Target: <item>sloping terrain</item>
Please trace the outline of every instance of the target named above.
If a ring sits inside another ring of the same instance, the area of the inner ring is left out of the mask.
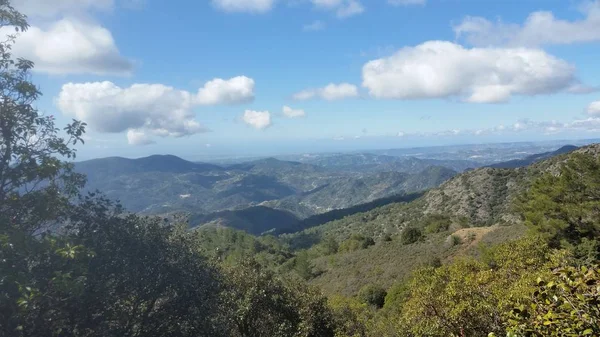
[[[344,154],[316,155],[303,158],[302,162],[337,171],[366,172],[383,172],[394,171],[410,173],[418,173],[432,166],[438,166],[447,168],[459,172],[469,169],[480,167],[482,164],[475,161],[463,160],[449,160],[423,159],[412,157],[402,157],[365,153],[357,154]]]
[[[157,156],[136,159],[128,159],[115,157],[76,163],[76,170],[87,175],[88,183],[86,187],[88,191],[101,190],[111,199],[120,200],[128,211],[150,214],[163,214],[182,211],[196,214],[194,225],[202,225],[206,223],[235,224],[234,228],[244,228],[236,211],[252,208],[252,214],[262,210],[272,214],[269,208],[289,213],[298,220],[322,213],[370,202],[378,199],[434,187],[457,174],[448,168],[430,166],[418,173],[390,172],[350,172],[330,170],[319,166],[270,158],[221,167],[216,165],[190,162],[174,156]],[[272,229],[284,229],[293,222],[291,217],[287,217],[285,224],[271,221],[267,224],[254,224],[249,228]],[[268,214],[264,214],[263,219],[273,219]]]
[[[539,161],[556,156],[562,154],[568,153],[577,149],[577,146],[570,145],[566,145],[554,151],[547,152],[531,155],[521,159],[512,160],[491,165],[489,167],[496,168],[515,168],[527,166]]]
[[[365,212],[359,213],[296,233],[281,236],[292,248],[299,249],[308,248],[313,254],[312,262],[315,274],[311,282],[320,286],[329,294],[338,293],[353,296],[365,284],[376,284],[387,288],[393,283],[406,277],[415,267],[425,264],[444,262],[466,254],[478,255],[480,244],[491,244],[516,239],[525,233],[526,229],[514,214],[513,200],[526,189],[533,180],[545,173],[557,174],[560,165],[574,155],[581,154],[600,156],[600,145],[590,145],[569,153],[553,157],[523,168],[507,169],[481,168],[458,175],[414,201],[406,203],[394,203]],[[320,243],[333,239],[341,246],[354,247],[343,243],[356,239],[357,235],[374,239],[375,244],[361,249],[340,250],[336,253],[320,254]],[[417,228],[419,235],[412,241],[407,241],[403,236],[405,228]]]

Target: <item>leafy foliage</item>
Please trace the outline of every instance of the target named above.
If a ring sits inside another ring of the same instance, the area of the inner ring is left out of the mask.
[[[213,336],[218,332],[213,317],[219,306],[220,278],[215,268],[208,265],[202,255],[194,252],[193,242],[180,227],[154,219],[122,214],[105,199],[87,198],[77,205],[72,205],[68,234],[60,237],[49,236],[39,239],[22,237],[28,249],[13,249],[16,237],[3,237],[1,255],[3,262],[1,266],[3,278],[0,285],[7,290],[8,298],[1,311],[7,314],[7,334],[14,336],[89,336],[112,335],[145,336]]]
[[[587,266],[575,267],[570,266],[554,270],[551,276],[537,279],[537,287],[532,296],[532,303],[528,305],[522,305],[512,310],[512,316],[509,322],[509,331],[520,336],[596,336],[600,334],[600,275],[597,266],[585,267]]]
[[[68,139],[63,139],[57,136],[58,130],[55,126],[53,116],[41,116],[32,104],[42,95],[30,80],[30,71],[34,64],[28,60],[12,58],[11,50],[17,34],[7,36],[6,40],[0,43],[0,206],[0,226],[18,227],[30,233],[38,232],[58,217],[68,201],[83,184],[83,177],[72,172],[72,165],[62,161],[56,157],[75,158],[75,150],[69,146],[83,142],[82,137],[86,124],[76,121],[64,128]],[[7,0],[0,0],[0,27],[13,29],[18,33],[26,31],[29,27],[24,16],[13,8]]]
[[[228,336],[270,336],[279,337],[296,336],[300,337],[333,336],[334,328],[331,323],[331,314],[326,303],[326,299],[300,282],[288,281],[281,279],[273,272],[262,267],[254,261],[247,260],[237,265],[226,269],[228,287],[224,294],[224,307],[229,318],[230,330]]]
[[[441,336],[459,335],[480,336],[491,332],[502,333],[504,329],[504,313],[512,304],[511,300],[525,298],[532,290],[532,285],[536,277],[551,265],[554,258],[551,250],[538,240],[528,238],[518,242],[501,245],[493,251],[494,266],[491,270],[489,265],[473,259],[461,259],[439,268],[423,268],[415,272],[408,286],[408,293],[400,297],[405,299],[404,303],[394,304],[399,307],[401,325],[414,335]],[[388,301],[386,307],[395,305]]]
[[[332,311],[332,318],[336,327],[335,336],[338,337],[365,337],[369,336],[370,328],[370,322],[372,322],[374,316],[368,305],[355,299],[347,298],[337,295],[329,298],[328,303]]]

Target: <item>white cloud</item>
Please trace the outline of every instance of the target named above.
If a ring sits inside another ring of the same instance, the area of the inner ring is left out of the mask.
[[[13,50],[14,55],[31,60],[35,63],[35,71],[53,74],[96,74],[100,75],[113,74],[123,75],[128,74],[132,71],[133,65],[131,61],[121,56],[116,46],[111,33],[103,27],[69,19],[64,19],[54,23],[46,29],[33,26],[17,37]],[[15,32],[12,27],[5,27],[0,30],[0,34],[11,34]]]
[[[578,94],[587,94],[595,92],[599,90],[599,88],[597,87],[590,86],[579,83],[575,83],[565,91],[569,92],[567,93]]]
[[[248,103],[254,100],[254,89],[255,83],[253,79],[243,76],[238,76],[228,80],[224,80],[219,78],[209,81],[198,91],[197,98],[197,102],[203,105],[226,104]]]
[[[293,95],[293,99],[298,100],[306,100],[315,98],[319,98],[332,101],[333,100],[337,100],[356,97],[358,96],[358,88],[354,85],[346,83],[342,83],[338,84],[331,83],[326,86],[322,88],[312,89],[307,89],[297,93]]]
[[[419,5],[425,5],[427,1],[425,0],[388,0],[388,3],[395,6],[400,6]]]
[[[154,134],[165,137],[169,136],[180,137],[206,131],[194,118],[194,114],[190,111],[193,106],[193,94],[159,84],[135,84],[127,88],[121,88],[110,82],[106,82],[83,83],[79,84],[69,83],[64,85],[56,101],[58,107],[63,114],[71,116],[88,123],[91,128],[99,132],[110,133],[117,133],[132,129],[136,129],[140,133],[142,129],[149,130]]]
[[[586,119],[580,120],[576,120],[569,124],[569,127],[573,129],[581,131],[596,132],[600,132],[600,118],[596,117],[591,117]]]
[[[300,109],[294,109],[288,106],[284,106],[282,110],[284,115],[285,116],[289,118],[294,118],[303,117],[306,115],[304,110]]]
[[[212,0],[212,4],[219,9],[228,12],[239,12],[260,13],[264,13],[270,11],[273,7],[275,3],[275,0]]]
[[[530,95],[547,94],[565,90],[577,82],[574,66],[541,50],[520,48],[505,49],[499,48],[476,48],[468,49],[454,43],[442,41],[429,41],[415,47],[403,48],[390,57],[373,60],[363,66],[363,84],[374,98],[402,99],[443,98],[457,96],[469,102],[484,103],[506,102],[514,95]]]
[[[304,25],[303,27],[303,31],[308,32],[312,32],[324,30],[326,27],[325,23],[321,21],[317,20],[309,24]]]
[[[600,41],[600,1],[586,2],[581,8],[584,18],[572,21],[556,19],[551,11],[539,11],[531,13],[522,25],[513,23],[493,22],[481,17],[467,17],[459,24],[453,27],[458,38],[463,38],[468,42],[474,45],[484,46],[495,45],[518,46],[532,46],[579,43]]]
[[[316,8],[324,10],[335,11],[337,18],[344,18],[349,17],[360,14],[365,10],[363,6],[359,0],[310,0]]]
[[[292,97],[295,100],[307,100],[315,98],[317,95],[317,90],[311,89],[307,89],[294,94]]]
[[[511,133],[528,132],[530,133],[555,134],[563,132],[596,132],[600,131],[600,118],[596,117],[591,117],[586,119],[576,119],[570,122],[560,122],[555,120],[545,121],[535,121],[528,119],[522,119],[508,127],[501,125],[492,128],[472,130],[464,130],[460,132],[466,134],[479,135],[502,134]]]
[[[244,86],[235,86],[221,85],[212,87],[209,83],[238,83],[240,78],[245,78],[242,82],[253,85],[254,81],[243,77],[237,77],[230,80],[223,80],[217,79],[209,82],[195,95],[189,92],[175,89],[161,84],[135,84],[126,88],[122,88],[111,82],[73,83],[64,84],[56,101],[56,105],[63,114],[73,117],[88,123],[91,128],[99,132],[110,133],[119,133],[127,130],[130,143],[140,144],[145,143],[150,135],[165,137],[179,137],[209,131],[195,120],[195,115],[192,111],[193,107],[199,105],[206,105],[240,103],[248,101],[249,97],[253,97],[253,92]]]
[[[600,115],[600,101],[596,101],[591,103],[590,103],[587,109],[587,113],[590,115],[594,115],[596,116]]]
[[[266,111],[260,111],[246,110],[242,118],[244,122],[254,128],[262,130],[270,126],[271,124],[271,116],[270,112]]]
[[[31,17],[53,17],[64,13],[75,14],[84,12],[88,10],[109,10],[113,8],[114,4],[114,0],[31,0],[12,0],[11,3],[17,10]]]
[[[127,133],[127,137],[129,145],[135,145],[139,146],[143,145],[147,145],[155,143],[147,134],[143,131],[133,129],[129,129]]]

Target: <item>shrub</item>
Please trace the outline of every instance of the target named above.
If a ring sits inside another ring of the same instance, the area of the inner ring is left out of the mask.
[[[382,308],[384,304],[387,293],[382,287],[374,285],[367,285],[360,289],[358,297],[361,302],[374,306],[378,308]]]
[[[600,331],[600,276],[597,266],[583,267],[574,267],[560,268],[554,271],[553,275],[547,278],[538,278],[537,283],[537,288],[533,293],[532,302],[529,306],[521,305],[511,311],[508,331],[517,335],[562,336],[567,332],[574,336],[598,336]]]
[[[346,240],[339,245],[338,251],[342,252],[346,252],[355,251],[360,249],[364,249],[375,244],[374,238],[369,237],[365,237],[359,234],[353,234],[350,239]]]
[[[422,233],[419,229],[410,227],[408,228],[407,228],[402,232],[401,239],[402,244],[406,245],[414,243],[422,239]]]

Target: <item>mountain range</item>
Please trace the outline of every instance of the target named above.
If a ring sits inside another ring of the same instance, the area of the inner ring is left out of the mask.
[[[232,225],[237,228],[259,228],[266,231],[265,225],[247,224],[254,219],[270,219],[271,215],[283,216],[287,220],[274,227],[289,227],[293,223],[312,216],[369,202],[379,199],[427,189],[438,185],[456,174],[456,170],[432,164],[446,164],[442,161],[402,160],[403,166],[397,162],[390,166],[391,161],[382,162],[379,168],[372,163],[355,165],[354,169],[349,164],[329,165],[319,165],[279,160],[272,158],[262,159],[238,164],[222,166],[204,163],[195,163],[170,155],[156,155],[132,160],[116,157],[98,159],[76,163],[75,170],[86,175],[88,180],[86,187],[88,191],[100,190],[112,199],[119,200],[129,211],[147,214],[168,214],[176,212],[186,212],[194,215],[194,225],[240,223],[231,219],[245,219],[244,224]],[[260,209],[262,215],[255,217],[247,216]],[[447,162],[448,166],[455,167],[455,163]],[[267,221],[277,225],[278,221]]]
[[[446,160],[391,156],[378,154],[361,153],[307,156],[300,162],[268,158],[227,165],[192,162],[170,155],[157,155],[136,159],[113,157],[80,162],[75,165],[76,171],[86,174],[88,180],[86,190],[91,191],[100,190],[112,199],[120,200],[127,210],[138,213],[167,215],[183,212],[189,214],[192,226],[198,227],[215,226],[225,226],[245,230],[254,234],[269,232],[292,232],[340,218],[352,213],[343,211],[364,204],[362,211],[396,201],[404,196],[436,187],[462,172],[482,167],[482,163],[465,160]],[[500,175],[494,173],[486,178],[484,173],[499,167],[520,167],[577,148],[572,146],[566,146],[555,151],[542,153],[476,170],[481,180],[474,183],[483,195],[492,191],[492,187],[504,183]],[[496,210],[479,207],[476,200],[463,201],[461,205],[466,203],[476,210],[468,210],[482,216],[477,221],[485,223],[495,214]],[[469,176],[468,172],[460,176],[462,180]],[[428,193],[430,201],[435,192]],[[499,200],[502,196],[489,196]]]

